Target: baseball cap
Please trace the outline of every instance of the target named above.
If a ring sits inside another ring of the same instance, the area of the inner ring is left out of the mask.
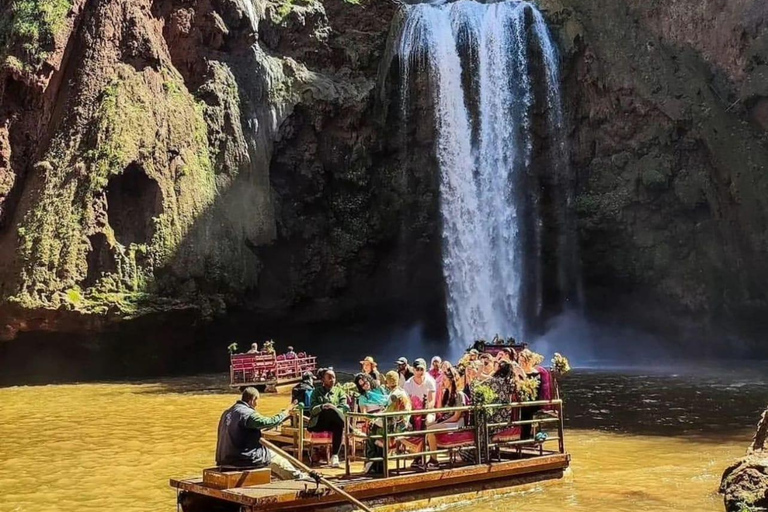
[[[395,363],[395,364],[400,365],[407,365],[408,363],[408,362],[407,358],[404,357],[400,357]]]
[[[414,361],[414,367],[426,369],[427,367],[426,361],[423,358],[419,358]]]

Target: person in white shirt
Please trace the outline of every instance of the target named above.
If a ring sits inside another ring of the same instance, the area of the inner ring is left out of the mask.
[[[410,397],[413,412],[419,409],[431,409],[435,407],[436,387],[435,380],[428,374],[426,361],[421,358],[414,360],[414,374],[405,383],[403,387],[404,391]],[[436,421],[435,413],[429,413],[425,415],[411,414],[411,421],[415,430],[423,430]],[[413,460],[411,468],[422,468],[424,464],[423,456]],[[423,444],[420,451],[423,451]]]
[[[420,409],[431,409],[435,407],[436,387],[435,380],[428,374],[426,361],[421,358],[415,360],[414,365],[414,375],[405,382],[403,388],[410,398],[415,410],[417,403],[421,405]],[[426,423],[430,424],[434,422],[435,414],[428,414],[426,418]]]

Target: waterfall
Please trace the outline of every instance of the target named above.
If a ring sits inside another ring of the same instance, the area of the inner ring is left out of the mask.
[[[538,180],[531,170],[533,149],[532,116],[537,86],[543,88],[548,114],[548,131],[553,134],[551,146],[564,155],[563,116],[559,88],[558,57],[542,15],[528,2],[510,1],[487,4],[464,0],[443,4],[417,4],[405,6],[395,39],[394,52],[399,61],[401,110],[408,109],[410,79],[423,75],[429,82],[436,132],[435,150],[440,172],[443,271],[446,289],[449,337],[454,346],[464,346],[474,338],[500,335],[526,336],[529,322],[526,313],[541,314],[542,294],[540,194]],[[537,45],[544,72],[542,77],[533,77],[529,46]]]

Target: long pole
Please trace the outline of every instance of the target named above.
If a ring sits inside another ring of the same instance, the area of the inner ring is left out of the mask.
[[[372,512],[374,511],[349,494],[338,487],[320,474],[314,471],[291,455],[265,439],[261,437],[260,441],[262,445],[266,447],[289,460],[293,464],[302,470],[306,472],[362,510],[366,512]]]

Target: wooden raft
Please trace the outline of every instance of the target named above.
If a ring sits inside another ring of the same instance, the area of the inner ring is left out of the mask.
[[[569,466],[570,457],[567,453],[489,464],[477,465],[384,478],[361,477],[338,480],[338,485],[358,499],[372,499],[397,494],[416,493],[433,489],[446,489],[449,493],[457,486],[494,480],[508,480],[510,486],[517,484],[519,478],[539,474],[546,475],[551,474],[554,479]],[[266,484],[239,488],[217,489],[206,486],[200,478],[179,480],[171,478],[170,486],[179,490],[210,497],[259,510],[280,510],[320,506],[342,502],[343,498],[320,485],[317,494],[307,494],[307,483],[295,481],[277,481]]]
[[[216,467],[203,470],[202,484],[215,489],[227,489],[258,485],[269,484],[271,480],[271,471],[269,467],[264,468],[240,470],[234,469],[227,470],[226,468]]]

